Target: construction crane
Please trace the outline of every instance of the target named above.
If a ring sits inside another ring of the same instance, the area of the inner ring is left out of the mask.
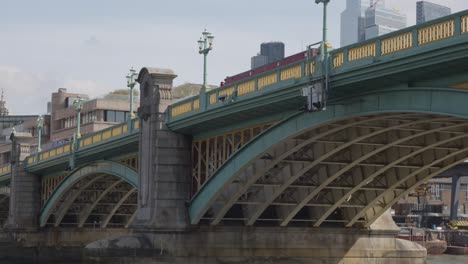
[[[381,3],[381,0],[377,0],[372,3],[372,1],[370,7],[370,8],[374,8],[380,1]]]

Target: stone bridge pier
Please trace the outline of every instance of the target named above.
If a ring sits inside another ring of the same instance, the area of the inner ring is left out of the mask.
[[[172,82],[176,75],[170,70],[165,69],[143,68],[139,75],[141,101],[138,113],[141,120],[139,158],[138,212],[133,225],[133,234],[112,239],[100,240],[87,245],[85,249],[86,259],[106,263],[180,263],[189,264],[254,263],[379,263],[425,263],[426,250],[417,244],[394,238],[399,230],[389,214],[384,214],[368,228],[316,228],[310,227],[190,225],[188,210],[190,200],[191,154],[189,137],[171,132],[165,127],[166,110],[172,99]]]

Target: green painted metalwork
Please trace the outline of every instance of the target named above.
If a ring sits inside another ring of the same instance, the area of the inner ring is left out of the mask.
[[[130,119],[133,119],[135,117],[134,110],[134,97],[133,90],[136,84],[136,80],[134,79],[138,76],[137,75],[136,71],[132,67],[130,70],[129,74],[126,76],[127,80],[127,86],[130,90],[130,111],[129,115]]]
[[[41,141],[42,133],[43,123],[43,119],[42,115],[40,115],[37,120],[37,124],[38,140],[37,153],[41,152]]]
[[[53,208],[56,203],[64,194],[66,192],[78,182],[85,177],[94,174],[107,174],[115,176],[129,183],[134,187],[138,187],[138,175],[136,171],[120,163],[111,161],[100,161],[94,163],[86,164],[78,168],[70,173],[58,186],[54,191],[52,195],[45,204],[40,216],[40,226],[45,226],[49,217],[52,212]]]
[[[318,127],[330,121],[344,119],[372,114],[387,113],[429,113],[468,118],[468,108],[466,104],[468,94],[467,90],[444,88],[406,88],[389,89],[358,94],[351,97],[335,100],[330,103],[327,111],[312,113],[299,112],[273,126],[245,145],[225,162],[205,184],[202,188],[193,198],[190,205],[189,211],[192,224],[197,224],[215,197],[233,178],[240,171],[251,162],[259,157],[269,148],[314,127]]]
[[[214,36],[205,30],[206,31],[202,32],[202,36],[198,42],[199,48],[199,53],[204,55],[203,56],[204,60],[203,73],[203,85],[201,91],[203,94],[206,90],[207,86],[207,56],[212,49],[212,47]]]
[[[121,147],[131,152],[136,151],[133,149],[123,147],[127,145],[133,145],[137,146],[139,132],[138,119],[132,119],[127,122],[93,133],[88,134],[78,139],[76,144],[72,143],[60,146],[43,152],[38,155],[31,155],[25,159],[25,171],[34,172],[47,168],[57,166],[59,170],[63,170],[67,167],[72,150],[74,150],[74,154],[78,162],[84,159],[84,163],[103,158],[101,154],[107,151],[112,151],[113,148]]]
[[[421,73],[421,68],[429,67],[442,76],[450,69],[442,67],[444,63],[467,58],[468,42],[468,34],[460,32],[460,17],[467,16],[468,10],[459,13],[385,35],[360,43],[334,50],[330,54],[331,58],[342,55],[340,63],[334,65],[333,60],[329,61],[330,75],[330,88],[329,101],[343,94],[359,92],[363,84],[375,85],[383,82],[382,78],[393,76],[393,81],[404,78],[408,82],[421,80],[421,76],[416,76],[412,73]],[[220,91],[227,88],[226,86],[211,90],[205,94],[185,99],[170,106],[168,110],[169,115],[167,125],[173,131],[190,134],[190,130],[195,126],[206,120],[211,120],[216,116],[229,116],[240,111],[255,111],[255,106],[262,107],[261,102],[265,99],[271,99],[284,94],[290,94],[284,100],[301,97],[300,91],[309,81],[302,70],[302,77],[277,82],[260,89],[244,95],[237,95],[235,101],[218,102],[210,104],[210,96],[214,95],[218,96]],[[418,38],[421,30],[432,26],[436,26],[445,21],[454,21],[454,30],[447,37],[435,38],[424,44],[418,44]],[[307,58],[303,60],[241,81],[242,82],[252,80],[256,81],[265,76],[299,64],[304,68]],[[360,55],[349,58],[348,53],[352,50],[370,48],[366,56]],[[187,104],[188,110],[177,112],[177,116],[172,116],[172,109],[183,104]],[[315,71],[312,77],[317,79],[320,75],[320,71]],[[194,102],[205,102],[196,108]],[[235,92],[239,83],[232,84]],[[315,63],[319,66],[319,59],[315,58]],[[397,42],[402,45],[391,46]],[[382,43],[387,46],[382,50]]]

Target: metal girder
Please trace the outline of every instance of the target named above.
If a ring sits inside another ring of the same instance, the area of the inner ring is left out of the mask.
[[[390,163],[384,167],[378,170],[369,176],[365,178],[362,182],[358,183],[354,188],[349,191],[322,215],[314,225],[316,227],[320,226],[323,221],[336,209],[342,205],[345,200],[346,200],[358,190],[364,186],[368,184],[368,182],[372,180],[379,175],[385,172],[397,164],[423,152],[431,149],[437,146],[468,137],[468,134],[464,134],[445,140],[434,143],[403,156]],[[468,123],[461,123],[463,124],[458,124],[450,126],[443,128],[455,128],[461,126],[468,126]],[[415,135],[422,136],[419,134],[427,134],[423,132]],[[432,130],[428,133],[433,133],[436,131]],[[406,138],[401,139],[406,141]]]
[[[349,147],[355,143],[390,131],[414,125],[427,123],[427,119],[422,121],[409,122],[385,128],[356,138],[344,144],[321,156],[308,165],[302,170],[293,176],[275,193],[269,197],[269,198],[254,214],[250,216],[247,225],[253,225],[256,220],[273,201],[290,185],[305,173],[323,161]],[[359,163],[380,152],[393,146],[404,142],[417,136],[413,136],[415,135],[390,143],[362,156],[358,159],[349,164],[320,184],[320,186],[309,193],[303,200],[299,202],[297,206],[288,213],[286,215],[280,225],[283,226],[287,225],[292,218],[314,197],[324,188],[344,173]],[[454,118],[447,118],[438,118],[438,120],[451,120]],[[422,135],[429,133],[426,131],[421,133]]]
[[[130,228],[129,227],[133,221],[137,214],[137,210],[135,210],[135,211],[129,218],[124,227],[126,228]]]
[[[355,224],[358,220],[365,212],[371,208],[382,198],[387,194],[395,190],[399,186],[408,180],[418,175],[429,167],[445,160],[456,156],[463,153],[468,152],[468,147],[467,147],[450,154],[434,161],[428,164],[408,175],[404,177],[390,186],[386,191],[382,193],[373,200],[365,207],[359,212],[347,223],[346,227],[350,227]],[[466,160],[466,156],[460,159],[459,159],[454,162],[444,166],[435,172],[430,174],[422,179],[418,181],[397,196],[391,201],[387,203],[385,207],[380,210],[375,216],[367,221],[368,225],[372,224],[375,220],[403,196],[411,191],[423,182],[462,162]]]
[[[5,200],[9,199],[9,196],[5,195],[0,195],[0,204],[2,204]]]
[[[402,128],[395,132],[385,134],[386,142],[394,142],[411,134],[422,133],[435,128],[441,128],[438,132],[396,144],[391,148],[360,162],[358,167],[352,169],[349,177],[341,177],[326,186],[334,187],[362,185],[359,180],[385,168],[389,170],[384,175],[377,175],[371,186],[379,188],[386,186],[389,190],[366,189],[367,184],[353,190],[354,194],[351,203],[363,204],[367,210],[345,210],[332,219],[352,219],[354,223],[361,222],[362,216],[366,215],[365,226],[381,213],[380,208],[386,208],[396,201],[392,198],[403,195],[415,182],[453,165],[446,162],[454,163],[453,156],[442,163],[431,163],[430,160],[455,151],[460,143],[467,144],[465,139],[445,145],[434,145],[435,141],[441,141],[467,133],[465,129],[456,129],[451,132],[448,126],[454,123],[465,123],[468,116],[468,109],[458,106],[468,99],[468,91],[459,89],[439,88],[411,88],[401,87],[383,91],[375,91],[355,95],[356,101],[349,97],[342,103],[331,104],[327,111],[311,115],[300,114],[282,121],[250,142],[235,155],[228,160],[226,166],[221,167],[194,197],[190,206],[191,223],[197,224],[200,218],[218,220],[211,223],[215,224],[224,219],[247,219],[243,215],[235,216],[244,205],[239,205],[229,212],[230,207],[239,202],[246,202],[257,205],[261,201],[248,193],[258,192],[260,184],[273,183],[278,190],[277,182],[264,176],[273,177],[271,170],[275,166],[286,166],[279,156],[269,154],[287,141],[296,141],[284,153],[282,159],[288,159],[291,153],[294,159],[305,157],[311,161],[322,155],[321,151],[328,152],[337,145],[348,140],[348,134],[340,133],[319,139],[314,149],[303,151],[301,134],[311,138],[322,133],[327,129],[332,130],[335,124],[340,127],[348,121],[363,121],[361,125],[366,125],[365,119],[388,116],[393,113],[420,113],[415,115],[416,119],[423,118],[431,125],[419,125],[409,128]],[[317,181],[324,181],[326,168],[333,171],[327,175],[336,175],[337,170],[341,170],[357,159],[385,143],[377,136],[369,140],[358,142],[353,147],[326,160],[315,169],[289,186],[295,190],[308,188],[296,188],[300,184],[318,186]],[[265,214],[260,213],[258,219],[273,218],[277,220],[285,218],[275,212],[280,205],[292,203],[287,196],[291,190],[287,190],[271,202],[275,207],[268,208]],[[241,185],[237,181],[244,170],[257,160],[262,158],[271,159],[268,168],[257,168],[255,174],[242,177],[243,181]],[[333,191],[332,202],[314,198],[312,204],[324,203],[333,204],[344,196],[351,189],[324,188],[322,190]],[[366,133],[373,133],[372,129],[358,128],[346,130],[352,134],[349,140]],[[305,210],[294,221],[304,219],[318,219]],[[394,122],[368,122],[369,125],[383,126],[394,125]],[[399,181],[410,175],[404,185],[393,186],[394,182]],[[434,121],[434,117],[454,117],[453,120]],[[220,199],[226,190],[230,190],[229,200]],[[408,155],[408,160],[395,164],[394,160]],[[425,151],[415,155],[409,154],[424,147]],[[251,186],[245,185],[246,181],[253,182]],[[464,152],[455,157],[462,159]],[[390,170],[388,166],[389,162],[393,162]],[[248,199],[244,199],[245,194],[249,194]],[[359,154],[352,155],[357,149]],[[417,167],[424,166],[424,171]],[[432,144],[433,148],[425,148]],[[251,177],[259,177],[252,181]],[[264,199],[265,195],[258,195]],[[351,178],[353,183],[348,182]]]
[[[55,220],[54,227],[58,227],[66,214],[70,207],[79,195],[81,195],[83,190],[85,190],[85,189],[96,181],[105,176],[106,175],[100,175],[93,178],[92,178],[85,182],[79,189],[75,190],[74,191],[71,195],[71,197],[68,197],[64,202],[60,204],[60,206],[54,215],[55,215]],[[83,181],[87,179],[82,179]]]
[[[268,171],[272,169],[276,165],[281,162],[293,153],[314,142],[324,137],[354,126],[357,124],[362,124],[374,121],[386,120],[388,118],[406,116],[413,116],[416,114],[396,114],[394,115],[387,115],[364,119],[357,121],[351,121],[348,123],[339,127],[328,130],[306,140],[292,141],[288,142],[293,142],[292,146],[285,149],[276,157],[266,166],[264,164],[260,164],[254,168],[258,167],[262,169],[258,172],[256,168],[254,173],[251,173],[247,176],[248,182],[237,187],[236,190],[229,194],[229,200],[223,202],[218,211],[214,212],[215,217],[211,224],[216,225],[220,222],[229,209],[233,206],[242,194],[246,192],[249,187]],[[193,224],[198,222],[202,216],[200,213],[195,219],[191,219]],[[246,174],[247,170],[242,173]],[[203,213],[208,209],[207,207]]]
[[[79,228],[83,227],[84,224],[96,206],[101,200],[101,199],[114,189],[117,185],[122,183],[124,181],[122,179],[118,180],[117,180],[106,188],[105,190],[101,192],[91,205],[88,206],[80,213],[78,226]]]
[[[73,205],[73,202],[94,182],[107,176],[112,176],[123,180],[131,185],[131,186],[136,187],[138,178],[137,173],[135,170],[118,162],[110,161],[99,161],[82,166],[73,171],[60,183],[46,202],[41,212],[40,219],[40,226],[43,227],[47,225],[50,215],[54,213],[55,209],[55,221],[54,226],[59,226],[67,212]],[[90,181],[85,182],[74,192],[70,194],[69,191],[85,179]],[[62,201],[65,194],[67,194],[71,195],[68,200]],[[100,175],[96,177],[92,176]],[[59,206],[57,210],[55,208]]]
[[[137,189],[135,188],[133,188],[127,192],[119,201],[117,204],[115,204],[113,208],[102,223],[101,224],[101,228],[106,228],[107,226],[107,225],[120,207],[130,196],[131,195],[137,191]]]

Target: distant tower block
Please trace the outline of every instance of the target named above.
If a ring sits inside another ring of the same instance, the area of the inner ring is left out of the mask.
[[[2,89],[1,97],[0,102],[0,116],[7,116],[9,113],[8,109],[6,107],[6,101],[4,99],[4,90]]]
[[[268,63],[270,63],[283,59],[285,55],[285,47],[284,43],[280,42],[269,42],[265,43],[261,43],[261,50],[260,55],[266,56],[268,59]]]

